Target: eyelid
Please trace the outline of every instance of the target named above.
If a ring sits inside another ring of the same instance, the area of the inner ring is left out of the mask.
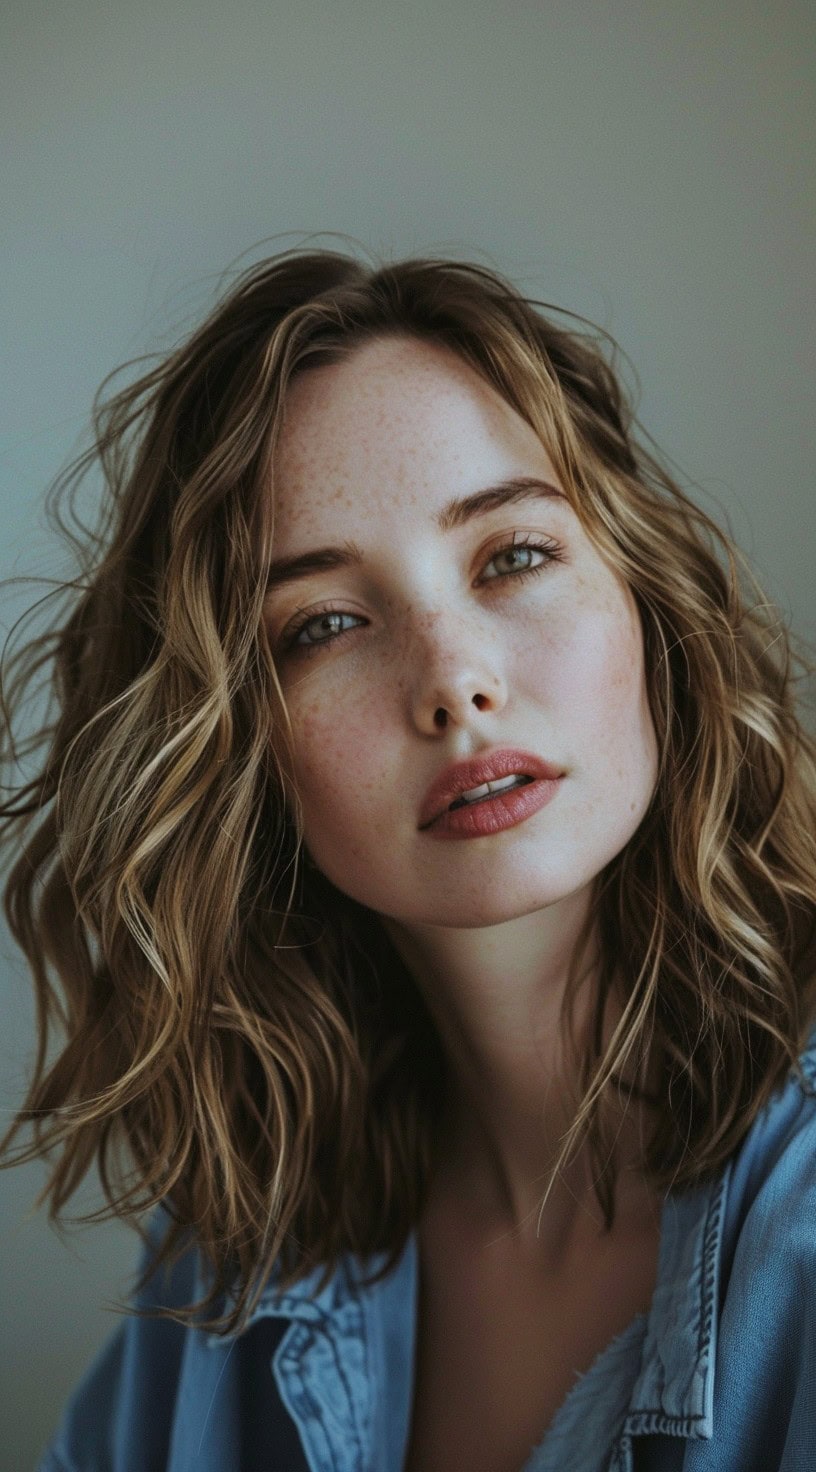
[[[488,583],[523,581],[526,577],[545,571],[553,563],[564,561],[564,542],[539,531],[525,531],[516,529],[509,538],[507,533],[500,534],[479,551],[477,558],[483,568],[502,552],[528,547],[548,554],[547,560],[532,567],[499,574],[480,581]],[[287,622],[278,638],[284,652],[313,653],[325,645],[334,645],[354,629],[342,630],[326,639],[300,645],[295,642],[306,626],[313,620],[328,614],[347,615],[363,619],[364,615],[355,613],[347,608],[327,604],[299,611]]]
[[[549,552],[555,557],[563,552],[563,544],[551,536],[536,530],[527,531],[516,529],[508,542],[506,532],[491,540],[478,552],[477,557],[480,562],[488,562],[503,551],[518,547],[530,546],[540,550]]]
[[[339,607],[333,604],[319,604],[312,608],[300,611],[293,615],[281,631],[278,639],[286,645],[293,639],[297,637],[304,627],[314,619],[327,614],[351,614],[362,619],[365,615],[356,613],[345,607]]]

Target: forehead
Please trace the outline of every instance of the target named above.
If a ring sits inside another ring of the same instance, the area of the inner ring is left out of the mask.
[[[376,488],[379,503],[388,494],[400,500],[445,501],[453,491],[468,491],[509,473],[537,473],[552,480],[556,473],[533,428],[468,364],[444,345],[396,335],[366,343],[341,362],[310,368],[295,378],[288,391],[275,459],[276,520],[282,533],[284,524],[339,501],[349,511]]]

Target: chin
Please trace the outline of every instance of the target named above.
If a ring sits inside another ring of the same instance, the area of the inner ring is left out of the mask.
[[[376,902],[364,900],[368,907],[401,923],[449,929],[479,929],[505,924],[546,909],[568,898],[584,885],[580,883],[531,883],[529,873],[524,883],[504,887],[499,894],[493,886],[486,892],[476,893],[464,883],[457,892],[453,887],[445,894],[436,893],[427,897],[417,897],[414,903],[407,902],[405,893],[389,902],[381,895]]]

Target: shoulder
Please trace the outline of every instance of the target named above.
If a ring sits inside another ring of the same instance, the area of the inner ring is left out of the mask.
[[[724,1268],[747,1253],[750,1258],[761,1252],[767,1271],[790,1263],[792,1252],[809,1259],[816,1251],[816,1030],[799,1058],[800,1072],[791,1071],[761,1111],[732,1160],[724,1226]]]
[[[133,1311],[125,1316],[94,1359],[67,1404],[55,1435],[39,1465],[38,1472],[143,1472],[146,1467],[162,1467],[168,1472],[246,1472],[262,1465],[274,1465],[283,1448],[291,1458],[284,1465],[300,1467],[290,1419],[276,1396],[271,1359],[287,1326],[286,1320],[263,1320],[240,1337],[220,1339],[159,1313],[180,1310],[201,1298],[201,1258],[193,1238],[175,1263],[153,1269],[132,1300]],[[170,1223],[167,1213],[160,1207],[148,1222],[146,1245],[138,1268],[141,1276],[150,1268]],[[247,1453],[236,1460],[236,1448],[247,1447]]]
[[[715,1314],[714,1436],[729,1448],[727,1468],[771,1467],[798,1472],[811,1465],[812,1449],[816,1441],[816,1405],[811,1394],[816,1375],[816,1047],[810,1046],[800,1058],[801,1076],[792,1072],[764,1107],[730,1164],[725,1192],[719,1272],[719,1315]],[[760,1447],[763,1461],[755,1460]]]
[[[666,1273],[656,1290],[641,1376],[636,1387],[630,1431],[634,1434],[656,1433],[655,1457],[643,1466],[675,1465],[661,1460],[683,1436],[682,1466],[691,1472],[802,1472],[813,1466],[812,1448],[816,1443],[816,1406],[812,1394],[816,1371],[816,1046],[807,1045],[798,1066],[773,1093],[719,1174],[696,1190],[671,1199],[664,1245]]]

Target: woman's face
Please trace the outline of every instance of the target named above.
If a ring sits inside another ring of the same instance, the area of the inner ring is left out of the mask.
[[[275,466],[275,563],[328,547],[359,550],[359,558],[270,586],[264,613],[295,738],[297,784],[302,800],[305,843],[313,860],[337,888],[383,916],[424,925],[467,928],[491,925],[549,906],[585,887],[626,844],[647,809],[656,779],[657,747],[645,689],[641,625],[632,594],[600,556],[563,496],[545,491],[512,499],[495,496],[489,509],[441,524],[440,513],[451,503],[523,476],[560,489],[554,468],[532,428],[473,370],[445,347],[404,337],[370,341],[342,363],[306,370],[290,387]],[[453,841],[419,825],[428,785],[451,763],[510,746],[536,755],[564,772],[550,801],[524,820],[489,834]]]

